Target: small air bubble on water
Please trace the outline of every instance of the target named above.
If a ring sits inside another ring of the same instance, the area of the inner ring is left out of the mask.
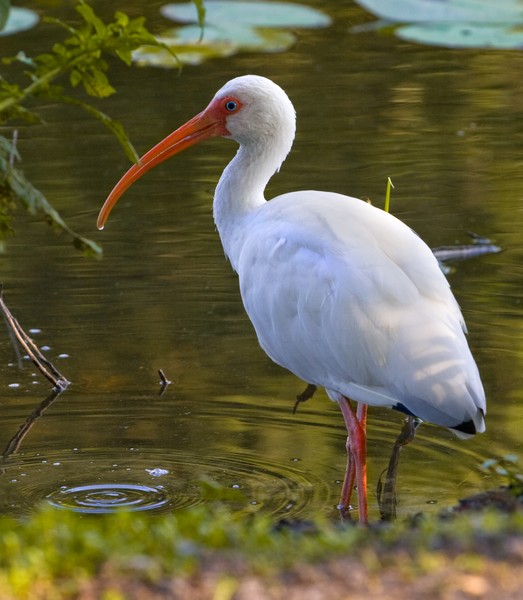
[[[157,468],[149,469],[145,469],[151,476],[156,477],[160,477],[169,473],[169,471],[165,469]]]

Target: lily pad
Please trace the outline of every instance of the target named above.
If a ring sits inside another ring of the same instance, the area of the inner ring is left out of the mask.
[[[201,40],[199,28],[197,37],[189,41],[189,34],[178,30],[173,30],[158,36],[158,40],[169,48],[170,52],[165,48],[160,46],[144,46],[133,52],[133,59],[139,66],[176,67],[182,64],[197,65],[209,59],[230,56],[237,52],[237,47],[229,40],[222,41],[205,39]]]
[[[523,30],[519,27],[496,25],[491,26],[475,24],[461,23],[448,24],[443,22],[442,24],[416,24],[399,27],[394,33],[400,38],[407,41],[446,47],[463,48],[486,48],[509,49],[523,49]]]
[[[10,35],[33,28],[38,23],[39,19],[38,15],[34,11],[24,8],[12,7],[9,11],[4,28],[0,32],[0,36]]]
[[[319,11],[305,6],[283,2],[250,2],[242,0],[206,0],[205,5],[205,24],[203,30],[198,26],[198,14],[194,3],[169,4],[162,7],[161,12],[164,17],[185,25],[167,31],[159,36],[159,40],[168,46],[176,56],[177,60],[165,49],[149,47],[140,48],[133,56],[136,62],[142,65],[171,67],[180,63],[191,64],[198,64],[211,58],[226,57],[239,52],[283,52],[295,43],[295,36],[287,28],[327,27],[331,22],[331,18]]]
[[[407,41],[454,48],[476,48],[521,49],[523,45],[523,2],[519,0],[440,0],[396,0],[392,3],[388,0],[357,0],[358,4],[385,21],[374,23],[377,29],[390,30],[390,23],[405,23],[401,26],[396,26],[392,30],[396,36]]]
[[[519,0],[393,0],[355,0],[358,4],[373,14],[388,21],[405,23],[426,22],[446,23],[451,22],[484,23],[492,24],[497,23],[523,23],[523,3]]]
[[[228,27],[224,28],[218,25],[212,25],[206,26],[204,36],[202,40],[209,45],[223,44],[239,50],[253,51],[254,50],[263,50],[267,52],[275,52],[285,50],[293,44],[295,39],[292,33],[284,31],[265,29],[253,29],[241,26],[236,26],[231,23]],[[184,44],[197,44],[201,36],[201,31],[199,27],[193,26],[187,26],[177,30],[173,30],[173,36]]]
[[[242,27],[237,30],[232,27],[225,30],[217,26],[210,25],[205,27],[205,36],[201,39],[201,29],[197,26],[187,26],[166,32],[157,39],[168,47],[175,56],[163,47],[142,47],[134,53],[134,59],[139,65],[156,66],[177,66],[179,62],[185,64],[196,65],[212,58],[224,58],[241,51],[281,52],[292,46],[295,40],[293,34],[289,32],[269,29],[258,29],[254,30]]]
[[[236,0],[206,0],[205,5],[205,26],[210,24],[215,25],[227,26],[231,24],[241,24],[253,27],[288,28],[288,27],[307,28],[325,27],[331,24],[331,18],[319,11],[303,5],[284,2],[271,2]],[[191,2],[179,4],[167,4],[160,9],[163,16],[176,22],[183,23],[198,23],[198,17],[195,5]]]

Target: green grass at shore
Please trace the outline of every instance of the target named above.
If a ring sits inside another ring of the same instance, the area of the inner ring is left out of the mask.
[[[507,555],[510,540],[523,539],[523,515],[520,510],[510,514],[491,512],[469,513],[444,519],[422,518],[413,523],[377,524],[368,528],[318,520],[295,527],[291,524],[276,525],[263,515],[241,516],[210,504],[162,516],[128,512],[106,515],[88,516],[44,507],[26,519],[0,518],[0,599],[44,598],[50,600],[74,597],[83,583],[108,571],[121,577],[132,573],[132,577],[146,583],[153,583],[167,577],[189,575],[215,559],[234,575],[234,566],[239,564],[257,574],[275,573],[298,565],[350,556],[362,561],[368,569],[405,558],[402,568],[417,572],[435,567],[442,554],[456,556],[470,565]]]

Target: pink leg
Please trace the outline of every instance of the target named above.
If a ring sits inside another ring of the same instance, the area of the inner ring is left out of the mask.
[[[347,465],[340,498],[340,502],[337,507],[340,512],[342,520],[346,520],[350,519],[351,504],[350,503],[355,481],[355,476],[356,474],[354,460],[351,449],[350,444],[349,436],[347,436],[346,448],[347,454]]]
[[[345,422],[348,434],[347,441],[347,466],[340,501],[339,509],[343,517],[347,516],[350,505],[350,500],[355,480],[357,486],[360,523],[368,523],[367,497],[366,454],[366,427],[367,405],[359,403],[355,412],[348,398],[343,397],[339,403]]]

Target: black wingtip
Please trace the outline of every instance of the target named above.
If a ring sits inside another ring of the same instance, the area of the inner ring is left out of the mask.
[[[477,432],[476,426],[473,420],[469,420],[469,421],[464,422],[457,426],[452,427],[452,429],[465,434],[468,435],[475,435]]]
[[[448,428],[466,436],[471,435],[475,435],[478,431],[475,423],[472,419]],[[416,418],[420,418],[411,411],[402,403],[397,403],[393,408],[403,413]]]

